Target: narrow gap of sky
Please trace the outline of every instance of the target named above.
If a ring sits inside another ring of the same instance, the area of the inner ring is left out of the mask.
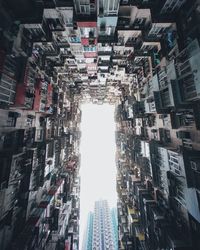
[[[80,200],[80,250],[82,245],[82,239],[86,225],[88,212],[94,210],[94,201],[101,199],[105,199],[109,201],[110,208],[115,207],[117,202],[116,181],[116,176],[115,151],[116,147],[115,142],[115,132],[114,109],[114,105],[105,104],[101,105],[93,104],[83,104],[81,108],[82,110],[81,132],[82,132],[80,148],[81,158],[80,177],[81,175]]]

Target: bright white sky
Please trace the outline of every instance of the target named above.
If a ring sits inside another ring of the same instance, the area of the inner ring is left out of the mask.
[[[117,201],[116,184],[116,176],[115,153],[115,132],[114,109],[114,105],[105,104],[101,105],[93,104],[82,104],[82,111],[81,132],[82,132],[80,148],[81,156],[81,162],[80,173],[81,177],[80,198],[80,248],[81,250],[83,233],[85,229],[87,221],[87,216],[89,211],[93,211],[94,207],[94,201],[101,199],[107,199],[111,208],[116,206]]]

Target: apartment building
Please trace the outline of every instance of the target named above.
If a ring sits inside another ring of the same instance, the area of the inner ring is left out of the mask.
[[[106,200],[95,201],[94,212],[90,212],[88,216],[87,228],[86,228],[84,240],[82,249],[87,249],[85,250],[94,249],[118,249],[118,241],[116,233],[117,231],[116,215],[115,210],[112,209],[112,212],[109,206],[108,201]]]

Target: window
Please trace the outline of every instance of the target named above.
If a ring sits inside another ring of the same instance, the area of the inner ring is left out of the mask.
[[[94,36],[92,37],[96,36],[95,32],[95,28],[83,27],[80,28],[81,36],[87,38]]]
[[[72,43],[80,43],[80,38],[75,36],[73,36],[69,38],[69,41]]]
[[[90,6],[88,5],[80,5],[80,13],[83,14],[90,14]]]
[[[84,51],[87,52],[95,52],[96,50],[96,46],[84,46]]]
[[[119,1],[117,0],[109,0],[111,1],[104,0],[104,6],[105,14],[111,14],[116,15],[118,12]]]

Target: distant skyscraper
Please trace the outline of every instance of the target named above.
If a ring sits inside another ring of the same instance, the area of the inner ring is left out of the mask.
[[[117,212],[117,208],[112,208],[111,211],[112,224],[113,228],[114,235],[115,241],[114,239],[115,245],[115,249],[118,249],[118,221]]]
[[[95,201],[95,206],[94,213],[90,213],[88,217],[87,228],[84,236],[83,249],[84,250],[117,250],[118,248],[118,235],[117,226],[116,209],[114,209],[110,210],[108,203],[107,200]]]
[[[83,239],[82,250],[92,250],[92,243],[93,227],[93,219],[94,215],[91,211],[88,215],[88,217],[86,229],[84,233]]]

